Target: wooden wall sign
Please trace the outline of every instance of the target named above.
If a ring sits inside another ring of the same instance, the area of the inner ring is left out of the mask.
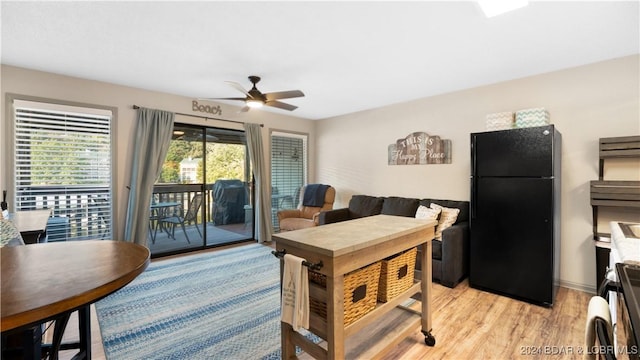
[[[431,136],[424,132],[415,132],[395,141],[397,143],[388,145],[388,165],[413,165],[436,164],[451,164],[451,140],[442,139],[438,136]]]

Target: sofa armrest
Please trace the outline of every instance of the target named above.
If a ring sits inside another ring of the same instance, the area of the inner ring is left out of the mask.
[[[350,220],[350,213],[348,208],[342,208],[336,209],[326,211],[322,211],[319,215],[318,220],[318,225],[322,225],[327,224]]]
[[[302,211],[298,209],[285,209],[283,210],[279,210],[277,213],[278,220],[280,223],[283,219],[290,218],[298,218],[302,217]]]
[[[314,214],[313,213],[312,219],[316,227],[317,226],[319,225],[319,217],[321,213],[322,212],[318,212]]]
[[[447,286],[454,287],[460,280],[468,275],[469,259],[469,226],[468,222],[462,222],[445,229],[442,233],[442,276],[441,283]]]

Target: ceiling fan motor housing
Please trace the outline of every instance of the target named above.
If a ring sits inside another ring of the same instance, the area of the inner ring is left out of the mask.
[[[260,81],[261,78],[257,76],[248,76],[249,80],[251,81],[253,85],[252,89],[249,90],[248,93],[253,100],[258,100],[265,104],[266,100],[266,97],[256,88],[256,84]]]
[[[262,79],[258,76],[254,76],[256,75],[252,76],[248,76],[248,78],[250,81],[254,86],[255,88],[255,85]]]

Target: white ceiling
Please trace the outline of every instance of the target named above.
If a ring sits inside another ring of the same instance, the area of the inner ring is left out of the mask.
[[[476,3],[471,1],[349,2],[277,2],[215,1],[177,2],[155,1],[129,2],[12,2],[3,0],[1,6],[2,34],[1,63],[180,95],[192,98],[243,96],[223,81],[236,81],[249,88],[248,74],[263,77],[258,87],[263,92],[301,89],[307,96],[284,101],[300,107],[293,112],[270,108],[257,111],[271,111],[311,119],[320,119],[454,91],[640,53],[640,9],[638,1],[567,2],[535,1],[527,7],[489,19],[485,18]]]

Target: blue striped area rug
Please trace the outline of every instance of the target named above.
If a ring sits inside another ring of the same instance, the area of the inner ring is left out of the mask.
[[[110,360],[157,359],[280,359],[280,303],[279,260],[271,254],[271,248],[257,243],[208,253],[152,262],[145,272],[125,287],[96,303],[96,308],[106,356]]]

